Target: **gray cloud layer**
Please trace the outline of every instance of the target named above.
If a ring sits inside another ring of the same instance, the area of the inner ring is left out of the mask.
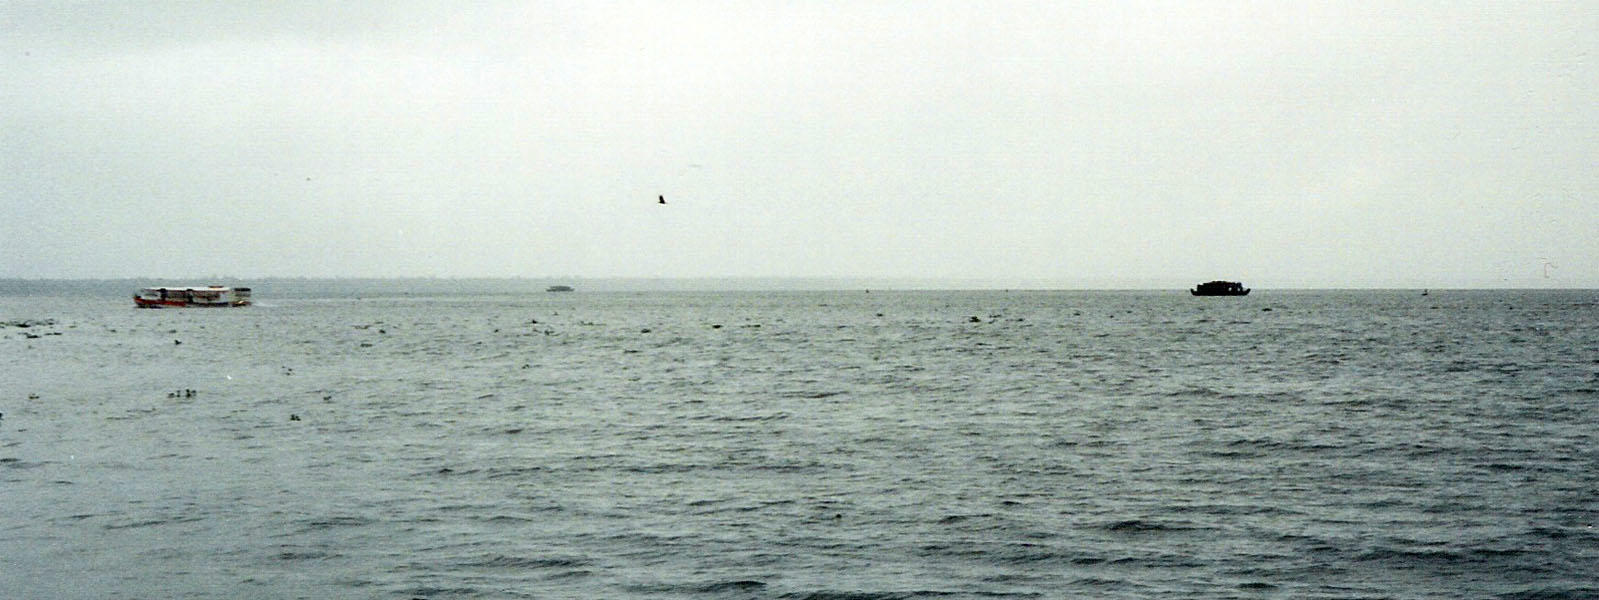
[[[1245,2],[891,3],[384,3],[347,4],[13,3],[2,6],[0,118],[0,276],[646,276],[984,277],[1002,280],[1183,282],[1226,275],[1266,286],[1599,285],[1599,201],[1595,50],[1599,11],[1586,3],[1249,3]]]

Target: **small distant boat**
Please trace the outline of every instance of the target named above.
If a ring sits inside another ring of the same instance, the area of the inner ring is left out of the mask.
[[[1204,283],[1198,284],[1196,288],[1190,290],[1191,294],[1195,296],[1244,296],[1249,294],[1250,288],[1244,288],[1241,283],[1228,281],[1211,281]]]
[[[204,287],[149,287],[140,289],[133,297],[136,307],[143,308],[195,307],[242,307],[251,305],[251,289],[246,287],[206,286]]]
[[[565,285],[552,285],[545,290],[548,292],[571,292],[575,291],[573,287]]]

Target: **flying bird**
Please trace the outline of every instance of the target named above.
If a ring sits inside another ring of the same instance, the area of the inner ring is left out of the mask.
[[[666,204],[666,202],[663,195],[660,196],[658,196],[658,204]]]

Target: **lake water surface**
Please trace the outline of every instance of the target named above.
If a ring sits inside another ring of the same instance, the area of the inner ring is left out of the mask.
[[[1245,298],[1194,298],[1179,292],[806,292],[497,294],[364,297],[275,297],[257,290],[258,305],[241,309],[136,310],[126,298],[0,297],[0,588],[8,598],[787,598],[1599,598],[1599,291],[1258,291]]]

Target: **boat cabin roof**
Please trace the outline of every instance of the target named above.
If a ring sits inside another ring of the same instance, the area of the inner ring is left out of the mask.
[[[141,292],[152,292],[164,290],[169,291],[199,291],[216,292],[227,291],[236,289],[241,290],[247,290],[250,288],[232,288],[224,286],[155,286],[149,287],[141,288]]]

